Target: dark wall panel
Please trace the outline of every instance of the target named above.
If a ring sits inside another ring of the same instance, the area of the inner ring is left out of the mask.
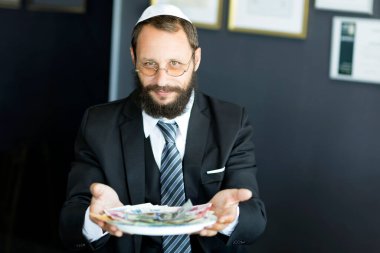
[[[314,1],[311,1],[308,36],[306,40],[295,40],[236,33],[232,33],[225,30],[214,32],[201,30],[200,35],[203,52],[203,60],[200,72],[200,84],[203,90],[220,97],[246,106],[250,114],[255,129],[255,140],[261,190],[261,194],[267,206],[268,216],[268,228],[264,235],[252,248],[252,252],[309,252],[379,252],[380,221],[377,217],[380,209],[377,193],[380,189],[377,182],[380,177],[380,116],[380,85],[346,82],[330,80],[328,76],[332,17],[336,15],[359,16],[354,14],[321,11],[313,9]],[[375,18],[380,18],[380,2],[375,0]]]
[[[65,196],[67,174],[73,157],[73,143],[84,109],[90,105],[107,102],[108,93],[109,63],[112,18],[112,1],[88,0],[86,14],[80,14],[27,11],[25,7],[15,10],[0,9],[0,176],[1,180],[0,189],[0,252],[54,252],[62,249],[58,236],[58,215]]]

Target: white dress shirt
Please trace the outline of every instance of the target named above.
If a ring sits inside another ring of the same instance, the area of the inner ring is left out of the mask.
[[[184,156],[186,143],[186,139],[190,116],[191,111],[194,101],[194,90],[185,109],[184,113],[174,119],[170,120],[165,118],[154,118],[149,115],[144,111],[142,111],[143,123],[145,138],[150,137],[150,140],[154,158],[159,169],[161,166],[161,157],[163,149],[165,144],[165,140],[163,135],[160,129],[157,125],[158,121],[160,120],[166,123],[171,123],[176,122],[178,126],[178,131],[176,137],[176,145],[182,159]],[[84,225],[82,231],[83,235],[91,242],[97,240],[108,233],[108,232],[103,233],[102,229],[97,225],[90,220],[89,215],[89,208],[87,208]],[[234,222],[232,223],[219,233],[229,236],[233,231],[238,223],[239,207],[237,207],[237,211],[238,215]]]

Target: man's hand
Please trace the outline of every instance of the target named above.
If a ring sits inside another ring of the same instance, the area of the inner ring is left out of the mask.
[[[239,203],[247,200],[252,197],[252,192],[247,189],[227,189],[218,192],[210,201],[212,205],[211,209],[217,217],[216,223],[210,227],[208,227],[199,232],[201,236],[214,236],[220,231],[224,229],[237,218],[237,207]]]
[[[89,209],[90,211],[90,219],[99,226],[104,230],[102,231],[106,231],[115,236],[120,237],[124,234],[116,227],[106,223],[107,222],[102,221],[91,215],[91,213],[96,214],[103,214],[105,209],[116,208],[124,205],[120,201],[116,192],[110,187],[104,184],[94,183],[90,186],[90,190],[92,194],[91,204]]]

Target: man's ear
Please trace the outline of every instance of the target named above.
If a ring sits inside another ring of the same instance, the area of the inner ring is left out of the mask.
[[[133,65],[136,65],[135,62],[136,64],[135,57],[134,51],[132,47],[130,47],[130,52]]]
[[[201,60],[201,48],[199,47],[195,50],[194,55],[194,71],[198,71],[197,70],[199,67]]]

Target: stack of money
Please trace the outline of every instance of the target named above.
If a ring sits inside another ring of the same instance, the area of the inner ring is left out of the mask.
[[[126,206],[119,208],[108,210],[107,209],[103,215],[96,215],[97,218],[112,224],[150,225],[159,226],[171,225],[192,224],[213,216],[211,209],[211,203],[200,205],[193,205],[189,199],[182,207],[174,207],[153,205],[149,203],[131,206]]]

